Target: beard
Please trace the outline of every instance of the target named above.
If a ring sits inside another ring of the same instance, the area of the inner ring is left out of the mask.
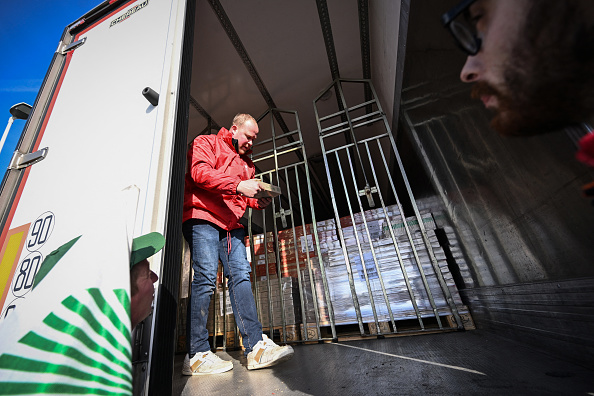
[[[583,3],[573,0],[536,0],[530,8],[524,30],[515,45],[505,66],[503,87],[495,87],[487,83],[479,82],[473,87],[472,98],[490,94],[497,98],[498,106],[496,113],[491,122],[491,127],[503,135],[528,136],[555,131],[567,126],[584,122],[591,118],[594,112],[594,26],[588,17],[594,7],[591,0]]]
[[[532,103],[526,103],[522,106],[520,106],[521,99],[513,91],[509,94],[504,93],[504,91],[495,87],[487,82],[481,81],[475,84],[472,88],[471,95],[472,99],[479,99],[484,96],[491,96],[497,98],[497,108],[493,110],[494,115],[490,123],[490,127],[502,135],[515,135],[528,134],[528,130],[532,130],[537,127],[534,122],[528,120],[532,117],[528,117],[528,107]]]

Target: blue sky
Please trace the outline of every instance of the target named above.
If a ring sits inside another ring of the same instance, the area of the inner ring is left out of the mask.
[[[21,0],[19,1],[2,1],[0,8],[0,46],[2,57],[0,64],[0,136],[4,132],[10,117],[9,109],[15,104],[23,102],[33,105],[40,87],[65,27],[104,1],[101,0],[59,0],[55,1]],[[25,124],[23,120],[15,120],[0,154],[0,178],[3,177]]]

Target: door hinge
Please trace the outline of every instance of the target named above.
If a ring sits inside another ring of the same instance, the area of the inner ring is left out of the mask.
[[[57,52],[62,53],[60,54],[65,55],[69,52],[81,46],[85,43],[87,38],[83,36],[83,38],[72,43],[68,45],[63,44],[63,42],[60,42]]]
[[[19,150],[15,151],[8,167],[8,169],[20,169],[28,167],[46,158],[49,148],[46,147],[33,153],[21,153]]]

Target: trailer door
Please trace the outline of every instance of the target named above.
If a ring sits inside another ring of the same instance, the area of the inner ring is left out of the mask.
[[[2,250],[0,278],[0,307],[2,318],[9,318],[11,313],[27,295],[28,290],[20,284],[16,292],[14,282],[19,271],[35,272],[38,267],[23,264],[32,253],[40,263],[53,249],[78,235],[93,222],[95,213],[107,197],[127,188],[137,189],[139,193],[133,224],[134,236],[157,230],[166,235],[172,178],[176,123],[178,106],[186,5],[184,0],[106,1],[66,28],[51,64],[10,166],[3,180],[0,201],[2,232],[0,238]],[[168,243],[163,254],[154,256],[151,266],[163,281],[161,257],[174,256]],[[32,247],[25,246],[26,237],[35,234],[39,243]],[[156,307],[160,306],[161,283],[156,289]],[[152,318],[145,327],[147,335],[155,325]],[[147,372],[150,356],[149,352],[143,372]]]

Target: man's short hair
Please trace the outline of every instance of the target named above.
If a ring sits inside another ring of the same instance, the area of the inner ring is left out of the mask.
[[[244,124],[246,121],[250,120],[257,124],[256,119],[255,121],[254,117],[249,114],[245,113],[238,113],[233,119],[232,125],[240,126]]]

